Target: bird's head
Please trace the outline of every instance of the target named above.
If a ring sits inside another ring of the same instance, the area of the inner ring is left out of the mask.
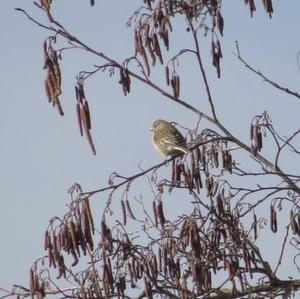
[[[166,121],[161,119],[157,119],[159,120],[156,120],[153,124],[151,131],[156,131],[161,129],[164,128],[169,125],[169,122]]]

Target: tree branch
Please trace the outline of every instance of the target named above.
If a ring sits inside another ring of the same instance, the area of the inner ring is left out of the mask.
[[[266,82],[268,83],[277,89],[278,89],[299,99],[300,99],[300,94],[280,85],[277,83],[269,79],[260,71],[255,69],[246,62],[242,57],[240,53],[238,42],[236,40],[236,47],[237,53],[233,53],[244,65],[247,68],[260,77]]]

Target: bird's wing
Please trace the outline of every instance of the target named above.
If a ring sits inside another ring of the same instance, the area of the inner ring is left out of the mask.
[[[170,135],[169,142],[175,145],[186,146],[186,143],[184,138],[180,132],[174,128],[175,129],[172,133],[172,135]]]
[[[176,138],[164,137],[166,138],[161,138],[159,142],[164,145],[167,146],[172,146],[172,148],[176,149],[184,153],[187,153],[188,151],[185,141],[181,135],[180,134],[180,139]],[[174,135],[173,137],[175,137]]]

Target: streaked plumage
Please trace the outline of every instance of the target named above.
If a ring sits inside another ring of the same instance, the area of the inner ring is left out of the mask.
[[[153,135],[153,143],[156,149],[162,154],[166,156],[171,156],[171,157],[188,153],[186,142],[184,138],[180,132],[170,123],[164,120],[158,119],[153,124],[153,129],[152,127]]]

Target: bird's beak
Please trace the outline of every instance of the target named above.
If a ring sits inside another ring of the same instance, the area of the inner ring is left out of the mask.
[[[150,131],[153,132],[153,128],[151,128]]]

